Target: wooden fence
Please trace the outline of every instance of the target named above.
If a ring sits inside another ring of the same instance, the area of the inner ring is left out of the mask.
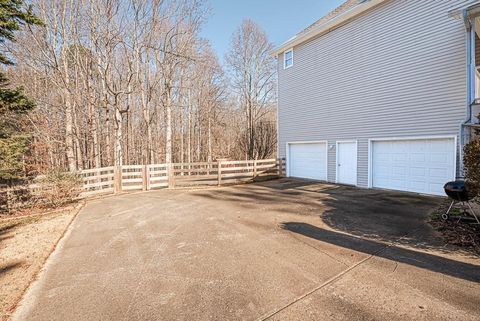
[[[120,167],[107,167],[95,169],[84,170],[80,172],[84,183],[82,197],[87,197],[93,195],[135,190],[150,190],[164,188],[186,187],[204,185],[219,185],[250,181],[257,177],[269,175],[284,176],[285,159],[265,159],[265,160],[231,161],[221,160],[214,162],[181,163],[142,165],[124,165]]]

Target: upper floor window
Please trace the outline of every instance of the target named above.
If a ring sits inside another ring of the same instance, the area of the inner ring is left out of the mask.
[[[284,69],[286,69],[292,66],[293,66],[293,49],[290,49],[284,52]]]

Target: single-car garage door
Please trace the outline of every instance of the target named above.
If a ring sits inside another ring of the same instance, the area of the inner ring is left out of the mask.
[[[327,146],[325,142],[319,143],[288,143],[289,154],[288,165],[289,176],[303,178],[322,180],[327,180]]]
[[[437,139],[399,140],[377,141],[373,141],[371,146],[372,150],[371,154],[372,160],[372,187],[398,190],[440,195],[444,195],[443,186],[446,182],[455,179],[455,162],[456,154],[455,141],[453,138]]]

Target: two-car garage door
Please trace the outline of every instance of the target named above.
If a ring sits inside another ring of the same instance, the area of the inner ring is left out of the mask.
[[[452,138],[436,139],[396,140],[372,141],[371,146],[371,172],[371,183],[372,187],[441,195],[444,195],[443,186],[446,182],[455,179],[455,140]]]

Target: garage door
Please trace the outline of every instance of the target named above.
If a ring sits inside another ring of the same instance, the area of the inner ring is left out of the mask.
[[[444,195],[443,186],[446,182],[455,179],[455,142],[453,138],[450,139],[395,140],[389,141],[376,141],[372,142],[372,186],[380,188],[399,190],[430,194]]]
[[[291,143],[289,146],[289,155],[288,164],[289,176],[295,177],[322,180],[327,180],[326,165],[327,149],[326,143]]]

